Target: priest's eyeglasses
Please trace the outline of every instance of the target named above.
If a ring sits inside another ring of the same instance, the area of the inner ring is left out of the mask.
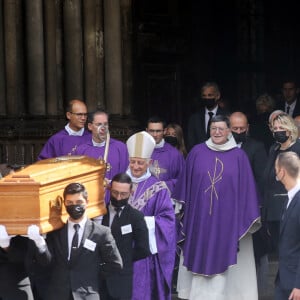
[[[87,117],[88,114],[86,113],[79,113],[69,112],[72,114],[76,116],[77,117]]]
[[[115,190],[111,190],[111,194],[114,198],[118,198],[120,196],[121,199],[124,199],[129,197],[130,193],[131,192],[119,192]]]
[[[228,129],[228,127],[224,128],[220,127],[211,127],[210,130],[214,132],[217,132],[218,131],[222,133],[226,130]]]
[[[97,127],[103,127],[108,128],[109,124],[107,123],[94,123],[93,121],[93,125]]]

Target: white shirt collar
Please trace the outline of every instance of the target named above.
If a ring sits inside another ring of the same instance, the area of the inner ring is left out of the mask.
[[[68,133],[69,135],[74,136],[82,136],[84,133],[84,128],[83,128],[78,131],[74,131],[74,130],[70,128],[69,123],[65,126],[65,129]]]
[[[288,104],[286,101],[285,105],[285,109],[286,108],[289,106],[291,110],[292,109],[293,110],[295,108],[297,99],[295,99],[295,101],[290,104]]]
[[[107,141],[104,141],[100,143],[98,143],[93,140],[92,141],[93,146],[98,147],[104,147],[105,146],[105,142]]]
[[[215,117],[216,114],[218,109],[218,105],[212,110],[208,110],[205,106],[205,113],[207,116],[209,112],[213,112]]]
[[[300,189],[300,183],[297,183],[292,189],[288,191],[288,201],[286,209],[287,207],[288,209],[288,207],[290,204],[292,200],[296,194]]]
[[[165,143],[164,139],[162,139],[159,143],[155,145],[155,148],[162,148],[163,147]]]
[[[236,147],[237,147],[237,145],[234,138],[233,139],[232,133],[227,141],[227,142],[221,145],[213,143],[212,139],[210,138],[205,142],[208,148],[215,151],[225,151],[230,150]]]
[[[131,178],[133,183],[139,183],[149,178],[151,175],[149,168],[147,168],[147,171],[140,177],[139,178],[135,177],[131,174],[131,170],[129,168],[126,172]]]
[[[68,217],[68,227],[71,227],[72,229],[74,228],[74,224],[78,224],[80,225],[80,229],[84,229],[84,227],[87,221],[87,217],[86,216],[78,223],[76,223],[72,222]]]

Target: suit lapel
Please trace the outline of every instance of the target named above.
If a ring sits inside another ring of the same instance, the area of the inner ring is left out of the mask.
[[[84,230],[82,238],[80,244],[79,249],[82,250],[85,240],[89,237],[93,229],[93,222],[89,219],[87,219]]]
[[[126,223],[127,218],[130,206],[128,205],[126,205],[122,211],[119,217],[114,224],[114,225],[111,229],[114,236],[120,235],[121,233],[121,229],[122,225]]]
[[[283,207],[284,211],[283,211],[281,220],[280,225],[280,234],[282,233],[287,222],[289,218],[289,216],[293,210],[297,202],[296,199],[297,198],[300,196],[300,191],[298,191],[293,198],[289,205],[287,209],[285,209],[287,205],[288,201],[288,199],[286,199],[286,200]]]
[[[109,213],[109,209],[107,206],[107,214],[104,215],[102,221],[102,225],[109,227],[110,214]]]
[[[58,250],[61,256],[67,261],[68,261],[68,252],[69,248],[68,243],[68,224],[65,224],[63,228],[61,230],[59,234],[59,236],[60,244],[63,246],[59,247],[58,246]]]
[[[71,257],[70,262],[72,264],[77,264],[75,263],[80,260],[77,258],[81,255],[84,248],[84,245],[85,241],[90,235],[93,229],[93,222],[89,219],[87,219],[84,229],[83,235],[79,245],[79,247],[73,256]]]

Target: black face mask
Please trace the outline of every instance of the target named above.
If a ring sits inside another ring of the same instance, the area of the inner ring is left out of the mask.
[[[118,208],[124,206],[128,204],[128,200],[129,198],[118,200],[115,198],[111,196],[110,199],[111,204],[115,207]]]
[[[85,211],[85,205],[68,205],[67,207],[66,205],[66,210],[70,217],[75,220],[79,219],[84,215]]]
[[[178,145],[178,141],[176,137],[169,135],[167,136],[165,136],[164,139],[166,142],[170,144],[174,147],[176,147]]]
[[[216,102],[215,98],[202,98],[202,100],[205,105],[207,109],[211,109],[215,107],[216,106]]]
[[[237,133],[232,131],[232,134],[237,144],[241,143],[246,142],[246,138],[247,134],[245,130],[245,132]]]
[[[274,138],[277,142],[281,144],[287,141],[289,137],[286,135],[286,131],[277,131],[273,133]]]

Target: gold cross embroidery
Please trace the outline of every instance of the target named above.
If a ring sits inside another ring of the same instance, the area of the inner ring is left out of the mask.
[[[76,150],[77,149],[77,145],[75,145],[67,155],[73,155],[73,154]]]
[[[159,165],[159,164],[158,160],[154,160],[153,164],[150,167],[150,171],[155,177],[159,179],[160,174],[166,173],[167,172],[166,169],[161,168]]]
[[[218,195],[215,186],[216,183],[222,179],[222,175],[224,170],[224,165],[222,161],[216,157],[215,160],[215,164],[214,168],[213,177],[210,173],[210,171],[208,171],[208,174],[211,184],[205,191],[205,193],[211,190],[210,193],[210,209],[209,213],[211,216],[212,212],[213,199],[213,195],[214,193],[216,198],[218,201]],[[218,164],[221,168],[219,174],[215,174],[217,173]]]

